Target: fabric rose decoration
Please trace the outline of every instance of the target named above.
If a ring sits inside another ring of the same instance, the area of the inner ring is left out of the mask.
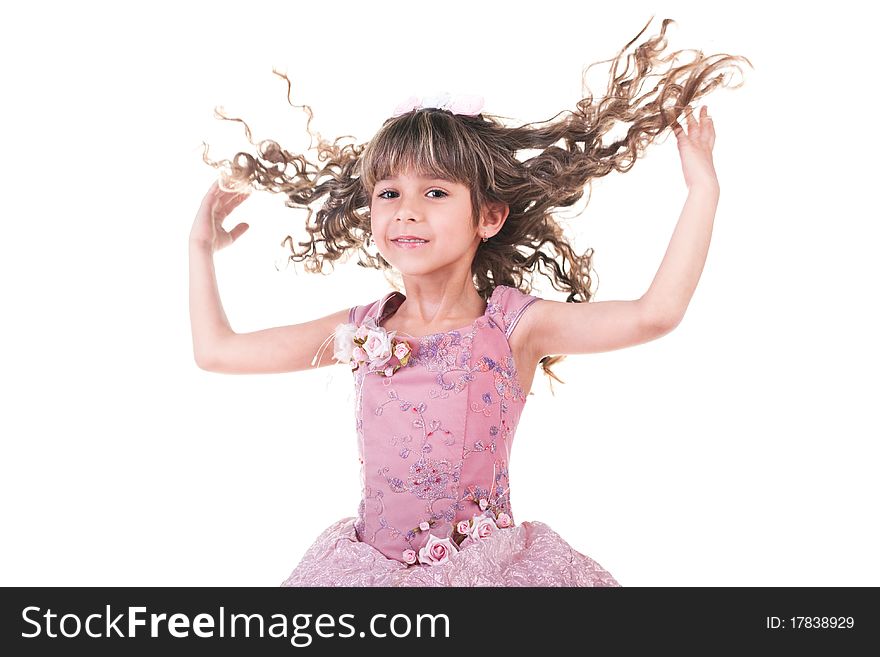
[[[451,555],[458,552],[458,548],[450,538],[445,538],[441,539],[432,534],[429,537],[427,544],[419,550],[419,554],[418,559],[420,563],[428,565],[441,565],[449,560]]]
[[[487,538],[498,528],[495,522],[491,517],[485,516],[479,516],[474,518],[470,534],[470,538],[475,541],[485,540]]]
[[[420,549],[418,555],[411,549],[404,550],[402,554],[403,561],[408,565],[412,565],[417,561],[422,564],[429,565],[439,565],[446,562],[453,554],[467,547],[472,543],[486,540],[497,530],[513,526],[512,520],[509,514],[501,512],[496,518],[491,510],[473,516],[471,520],[461,520],[451,526],[447,523],[442,523],[446,528],[435,525],[433,521],[423,521],[409,533],[411,534],[432,529],[448,534],[444,539],[434,534],[429,535],[426,545]]]
[[[368,333],[362,345],[371,366],[379,367],[385,364],[391,357],[391,337],[383,330],[371,330]]]
[[[334,357],[338,362],[349,362],[353,371],[365,364],[368,372],[376,372],[389,378],[398,369],[407,364],[411,355],[411,346],[404,340],[395,339],[395,332],[387,332],[384,328],[377,325],[374,318],[367,318],[361,326],[350,323],[338,325],[335,330]]]
[[[347,362],[351,361],[355,346],[354,339],[356,328],[354,324],[341,324],[336,327],[335,333],[334,352],[334,357],[341,362]]]

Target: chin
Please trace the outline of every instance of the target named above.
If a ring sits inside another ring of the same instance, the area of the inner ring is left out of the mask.
[[[413,276],[421,275],[432,272],[434,270],[430,267],[424,265],[427,263],[407,263],[402,265],[396,262],[388,261],[396,271],[402,275]]]

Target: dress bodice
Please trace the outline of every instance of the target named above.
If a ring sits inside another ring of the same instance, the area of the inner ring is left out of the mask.
[[[493,290],[484,314],[466,328],[409,339],[399,334],[394,339],[405,339],[412,351],[408,362],[388,376],[361,367],[354,370],[356,425],[361,466],[362,495],[355,527],[358,539],[374,546],[389,558],[401,560],[405,549],[421,550],[431,534],[444,538],[455,524],[487,510],[496,518],[504,514],[513,522],[508,471],[514,434],[526,401],[516,370],[509,339],[525,309],[539,298],[500,284]],[[350,309],[349,320],[358,327],[369,317],[379,325],[399,308],[405,296],[393,291],[376,302]]]

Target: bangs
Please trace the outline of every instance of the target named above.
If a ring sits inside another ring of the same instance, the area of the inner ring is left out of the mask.
[[[377,181],[402,173],[432,178],[441,178],[464,184],[470,188],[478,177],[476,163],[465,155],[473,150],[473,139],[462,127],[453,116],[442,111],[415,111],[390,120],[372,140],[362,159],[362,182],[367,192],[371,193]]]

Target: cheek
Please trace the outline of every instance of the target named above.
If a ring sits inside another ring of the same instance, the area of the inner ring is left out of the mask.
[[[383,226],[388,225],[387,217],[383,216],[383,211],[381,207],[370,210],[370,223],[371,231],[378,233],[383,232]]]
[[[383,223],[380,218],[374,218],[371,214],[370,227],[370,239],[371,243],[379,253],[384,255],[390,247],[390,245],[386,243],[387,236],[383,227]]]
[[[376,219],[371,212],[370,225],[370,231],[374,238],[378,236],[381,232],[381,222]]]

